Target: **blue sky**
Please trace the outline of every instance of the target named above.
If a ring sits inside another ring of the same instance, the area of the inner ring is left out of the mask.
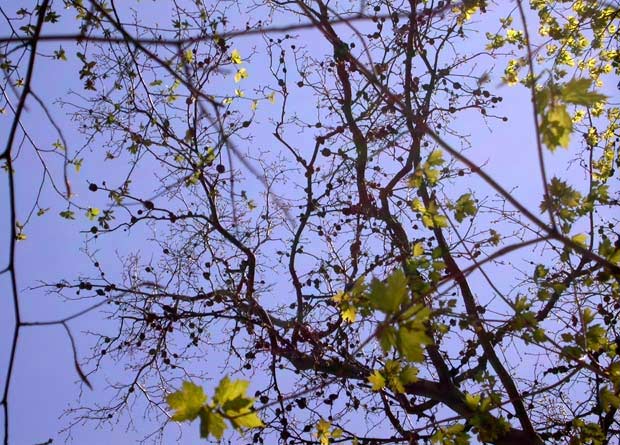
[[[133,428],[128,429],[124,422],[112,427],[94,428],[94,424],[77,425],[68,436],[59,432],[71,419],[60,417],[65,409],[75,405],[78,396],[90,403],[105,399],[107,380],[124,376],[121,363],[91,377],[94,391],[81,387],[73,367],[70,343],[61,326],[47,327],[28,327],[21,330],[15,377],[11,391],[11,444],[29,444],[43,443],[50,437],[61,443],[69,436],[76,443],[102,444],[115,443],[135,443],[151,431],[155,424],[143,418],[144,405],[138,401],[132,408]],[[33,287],[42,281],[53,282],[61,278],[75,277],[93,270],[82,248],[87,235],[83,233],[91,224],[80,215],[75,222],[63,220],[56,215],[65,203],[49,187],[44,190],[42,202],[52,209],[48,215],[32,218],[26,230],[27,240],[19,243],[17,253],[17,274],[24,320],[53,320],[75,313],[91,303],[81,301],[66,302]],[[464,133],[470,133],[471,148],[467,153],[475,162],[485,165],[485,169],[530,208],[536,209],[542,194],[536,158],[535,143],[529,97],[524,89],[499,86],[494,90],[504,98],[496,110],[498,115],[508,116],[508,123],[490,121],[491,130],[485,128],[478,115],[464,112],[454,126]],[[71,55],[68,62],[61,63],[41,58],[36,67],[34,86],[66,133],[70,150],[83,144],[83,139],[56,100],[70,90],[81,87],[76,75],[79,65]],[[22,218],[30,211],[42,171],[40,162],[26,145],[16,164],[18,218]],[[144,230],[128,233],[116,233],[97,255],[113,273],[120,273],[117,256],[139,249],[144,256],[154,254],[153,247],[142,243],[147,234]],[[23,123],[32,137],[43,147],[52,145],[57,136],[39,107],[31,100]],[[85,355],[92,344],[88,331],[105,331],[109,325],[98,310],[71,322],[70,327],[76,336],[79,353]],[[80,173],[71,170],[71,182],[77,200],[96,207],[99,198],[87,191],[88,182],[100,177],[104,164],[86,162]],[[6,275],[0,278],[0,287],[3,297],[0,301],[0,358],[5,361],[11,322]],[[248,92],[254,86],[271,82],[265,62],[258,53],[249,66],[251,77],[245,84]],[[180,438],[178,425],[167,428],[164,443],[197,443],[197,425],[184,427],[187,433]],[[169,22],[167,13],[150,2],[136,2],[141,20]],[[0,186],[0,245],[6,246],[9,223],[6,217],[6,176]],[[260,52],[261,42],[254,37],[240,38],[234,41],[242,54],[250,54],[255,44]],[[312,30],[297,33],[310,51],[322,51]],[[491,87],[498,86],[504,60],[488,60],[491,67]],[[261,101],[256,118],[267,122],[273,113],[266,101]],[[273,146],[269,130],[254,135],[256,146]],[[300,113],[313,113],[307,97],[296,95]],[[64,19],[59,25],[49,26],[48,32],[61,32],[71,28],[73,21]],[[151,172],[144,172],[142,188],[148,189],[157,181]],[[557,152],[549,165],[564,165],[568,153]],[[6,134],[11,113],[0,116],[0,134]],[[249,195],[256,198],[261,192],[258,181],[249,181]],[[483,24],[471,45],[484,45]],[[15,8],[13,1],[1,0],[0,6],[8,12]],[[232,90],[233,85],[223,80],[213,87]],[[50,53],[58,46],[55,42],[42,47]],[[470,188],[482,188],[479,180],[472,178]],[[53,163],[57,180],[60,164],[58,158]],[[69,44],[63,44],[69,55],[76,50]],[[496,23],[490,14],[482,19],[487,23]],[[109,178],[120,177],[122,172],[108,172]],[[242,7],[238,23],[245,21]],[[0,253],[2,261],[6,261],[4,248]],[[477,281],[482,290],[485,285]]]

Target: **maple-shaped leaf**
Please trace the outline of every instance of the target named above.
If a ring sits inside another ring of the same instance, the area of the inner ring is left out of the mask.
[[[368,381],[371,385],[372,390],[375,391],[379,391],[386,387],[386,381],[384,377],[381,373],[380,371],[376,370],[368,377]]]
[[[200,413],[201,424],[200,425],[200,434],[202,438],[207,438],[212,435],[219,440],[223,437],[224,432],[227,428],[222,416],[215,412],[209,409],[203,409]]]
[[[356,319],[357,312],[355,307],[350,305],[341,310],[341,315],[343,320],[348,322],[351,323],[355,321]]]
[[[263,422],[259,417],[257,413],[250,408],[245,408],[239,413],[234,416],[229,418],[232,424],[236,429],[245,428],[260,428],[264,426]]]
[[[422,362],[424,359],[422,346],[433,343],[423,330],[414,329],[410,329],[406,327],[401,327],[398,332],[398,348],[407,360],[414,362]]]
[[[577,79],[573,79],[564,85],[561,91],[561,95],[563,100],[568,103],[586,106],[592,106],[599,102],[606,100],[606,96],[589,90],[592,84],[592,79],[584,78]]]
[[[236,49],[234,49],[231,54],[231,60],[233,64],[240,64],[243,62],[239,51]]]
[[[543,117],[540,127],[543,142],[552,152],[558,147],[568,148],[570,140],[570,136],[573,130],[573,125],[571,116],[567,111],[565,105],[556,105],[549,110]]]
[[[417,368],[409,366],[406,366],[402,371],[399,376],[399,378],[402,384],[405,385],[416,382],[418,379],[418,374],[419,370]]]
[[[249,385],[249,382],[244,380],[230,380],[226,375],[220,382],[215,391],[213,399],[216,404],[223,405],[230,401],[244,396]]]
[[[407,280],[402,270],[398,269],[391,274],[384,283],[378,279],[374,279],[371,283],[371,291],[369,299],[375,308],[385,313],[395,313],[406,298],[408,291],[407,284]]]
[[[166,399],[167,403],[174,412],[171,419],[175,421],[180,421],[193,420],[199,415],[202,408],[206,402],[207,398],[202,388],[189,381],[184,382],[180,390],[168,395]]]

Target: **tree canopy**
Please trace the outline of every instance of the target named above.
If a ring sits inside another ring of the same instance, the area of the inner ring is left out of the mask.
[[[214,442],[304,444],[613,444],[620,438],[620,233],[619,140],[620,8],[614,2],[579,0],[337,0],[159,1],[39,0],[28,5],[2,4],[2,167],[12,236],[3,257],[14,328],[3,370],[4,444],[11,443],[11,417],[19,333],[29,327],[63,326],[73,352],[76,377],[86,391],[101,375],[110,387],[94,405],[78,400],[67,413],[70,428],[123,425],[147,414],[157,431],[144,433],[145,440],[161,441],[165,430],[192,422],[183,432]],[[29,265],[14,260],[39,218],[80,232],[84,262],[49,282],[17,281],[16,273],[27,274]],[[20,302],[29,292],[43,292],[58,304],[79,307],[70,316],[33,321],[21,317]],[[74,320],[95,312],[103,322],[84,334],[74,332]],[[35,112],[52,136],[34,137],[28,114]],[[43,179],[33,176],[23,158],[37,158]],[[67,80],[67,91],[58,91],[52,77]],[[519,153],[505,151],[516,143]]]

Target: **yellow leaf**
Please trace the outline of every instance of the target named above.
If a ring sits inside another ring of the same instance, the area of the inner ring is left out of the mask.
[[[246,79],[248,76],[247,70],[244,68],[240,68],[235,75],[234,79],[235,83],[237,83],[241,81],[242,79]]]
[[[233,64],[239,64],[243,63],[243,61],[239,52],[237,49],[234,49],[231,54],[231,60]]]
[[[578,234],[574,236],[571,238],[574,242],[583,246],[586,246],[587,240],[587,235],[582,233],[583,234]]]
[[[86,213],[87,218],[92,221],[93,220],[100,214],[100,210],[97,208],[89,208]]]
[[[565,105],[556,105],[549,109],[549,111],[542,117],[540,128],[543,142],[552,152],[558,147],[567,148],[570,142],[570,136],[573,131],[573,124],[571,116],[567,111]]]
[[[272,104],[275,104],[276,101],[275,92],[273,92],[267,96],[268,101]]]
[[[402,371],[399,376],[399,379],[403,385],[406,385],[417,381],[418,379],[417,374],[418,376],[418,369],[414,367],[408,366],[406,366]]]
[[[480,405],[481,398],[480,394],[474,394],[466,393],[465,396],[465,404],[466,404],[468,408],[475,411],[478,407],[479,403]]]
[[[215,391],[214,400],[215,403],[224,404],[227,402],[238,398],[244,396],[249,385],[249,382],[245,380],[230,380],[226,375],[220,382],[218,386]]]
[[[338,304],[344,302],[348,300],[348,294],[343,291],[339,291],[332,299],[334,302]]]
[[[223,418],[217,413],[209,409],[202,409],[200,413],[201,422],[200,429],[200,433],[202,438],[207,438],[212,434],[216,439],[220,440],[223,436],[226,429],[226,425]]]
[[[413,248],[413,255],[416,257],[423,255],[424,251],[424,246],[422,242],[419,242],[415,244]]]
[[[342,310],[341,313],[342,319],[350,323],[354,322],[355,321],[357,312],[354,306],[348,306],[347,308]]]
[[[194,52],[190,49],[189,49],[184,52],[184,61],[188,63],[191,63],[194,59]]]
[[[329,430],[331,425],[327,420],[322,419],[317,422],[316,427],[317,433],[316,431],[316,436],[319,440],[322,445],[329,445],[329,439],[331,435]]]
[[[376,370],[368,377],[368,381],[371,385],[373,391],[379,391],[386,387],[386,381],[383,375],[377,370]]]
[[[263,422],[258,416],[256,412],[252,411],[248,411],[248,412],[231,418],[230,420],[235,428],[260,428],[264,426]]]
[[[256,111],[256,110],[258,106],[258,102],[257,100],[253,100],[251,103],[251,109],[252,111]]]
[[[432,151],[428,158],[427,163],[431,166],[438,166],[443,164],[444,163],[442,150],[437,149]]]
[[[190,382],[187,381],[183,383],[181,390],[168,395],[166,399],[167,403],[174,412],[171,418],[172,420],[177,421],[193,420],[198,416],[203,406],[206,402],[207,398],[202,388]]]

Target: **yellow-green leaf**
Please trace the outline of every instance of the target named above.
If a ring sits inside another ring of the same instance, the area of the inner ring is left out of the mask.
[[[230,421],[236,429],[243,428],[260,428],[264,426],[263,422],[258,416],[256,412],[247,409],[247,412],[239,414],[233,417],[230,417]]]
[[[419,243],[415,243],[413,247],[413,256],[417,257],[423,255],[424,251],[424,244],[421,242],[417,242]]]
[[[444,163],[442,150],[437,149],[432,151],[427,160],[428,165],[431,166],[438,166],[443,164]]]
[[[574,242],[583,246],[586,246],[587,240],[587,235],[582,233],[576,235],[571,238]]]
[[[477,208],[476,204],[470,193],[467,193],[460,196],[456,202],[454,206],[455,213],[455,217],[458,222],[462,222],[467,216],[473,216],[476,214]]]
[[[174,412],[171,418],[172,420],[177,421],[194,420],[199,414],[203,406],[206,402],[207,398],[202,388],[188,381],[183,382],[182,389],[168,395],[166,399],[167,403]]]
[[[600,392],[599,396],[601,407],[605,412],[609,412],[612,407],[618,409],[620,406],[620,397],[605,387]]]
[[[385,283],[375,278],[371,283],[370,301],[375,308],[385,313],[395,313],[406,298],[408,291],[407,284],[407,280],[402,270],[398,269],[388,277]]]
[[[317,433],[316,431],[316,436],[319,440],[322,445],[329,445],[329,440],[331,436],[330,430],[331,424],[327,420],[322,419],[317,422],[316,427]]]
[[[418,374],[419,370],[417,368],[410,366],[406,366],[402,371],[399,376],[399,378],[402,384],[405,385],[416,382],[418,379]]]
[[[384,377],[381,373],[380,371],[376,370],[368,377],[368,381],[371,385],[372,390],[375,391],[379,391],[386,387],[386,381]]]
[[[219,440],[223,437],[224,432],[227,428],[223,418],[217,413],[209,409],[203,409],[200,413],[201,424],[200,425],[200,434],[202,438],[208,438],[210,434]]]
[[[355,307],[351,305],[350,305],[345,308],[341,310],[341,316],[344,321],[346,321],[350,323],[354,322],[356,319],[357,312]]]
[[[243,63],[240,53],[237,49],[234,49],[231,54],[231,60],[233,64],[239,64]]]
[[[570,140],[570,136],[573,130],[573,125],[571,117],[564,105],[556,105],[549,110],[543,117],[540,128],[543,142],[552,152],[558,147],[568,148]]]
[[[190,49],[189,49],[184,52],[184,56],[183,57],[185,62],[190,63],[194,60],[194,52]]]
[[[466,395],[465,393],[465,404],[472,410],[477,410],[479,403],[480,405],[481,395],[479,394],[471,394],[467,393]]]
[[[234,80],[237,83],[241,81],[242,79],[246,79],[248,76],[247,70],[244,68],[240,68],[235,75]]]
[[[216,404],[224,405],[225,403],[244,396],[249,385],[249,382],[244,380],[230,380],[226,375],[220,382],[215,391],[213,399]]]
[[[599,102],[603,101],[607,98],[606,96],[589,90],[592,84],[592,79],[584,78],[573,79],[564,85],[561,92],[562,99],[566,102],[578,105],[588,106],[592,106]]]
[[[86,213],[87,218],[92,221],[93,220],[100,214],[100,210],[97,208],[95,208],[91,207],[90,209],[89,207]]]
[[[407,327],[401,327],[398,331],[398,346],[400,351],[407,360],[414,362],[422,362],[424,359],[422,346],[433,343],[423,330],[419,329],[411,329]]]

